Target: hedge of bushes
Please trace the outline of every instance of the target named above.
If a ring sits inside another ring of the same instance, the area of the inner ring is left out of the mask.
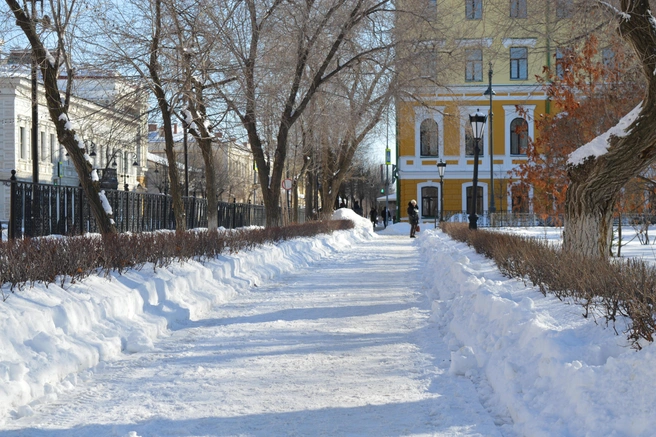
[[[544,240],[483,230],[471,231],[466,224],[444,223],[441,229],[455,239],[466,243],[480,253],[493,260],[505,276],[519,279],[537,286],[544,295],[551,294],[562,300],[579,304],[583,307],[583,317],[598,317],[614,327],[618,316],[627,316],[630,321],[626,334],[632,345],[639,349],[641,340],[653,341],[656,330],[656,268],[639,259],[594,259],[566,252]]]
[[[97,235],[70,237],[47,237],[0,242],[0,283],[3,301],[8,297],[7,291],[14,291],[36,283],[52,284],[58,281],[63,285],[67,279],[74,282],[93,274],[108,274],[113,271],[121,273],[127,269],[140,269],[150,262],[154,268],[165,266],[173,262],[193,259],[204,261],[225,253],[235,253],[269,243],[275,243],[298,237],[306,237],[354,228],[353,222],[346,220],[316,221],[282,227],[241,229],[226,231],[189,231],[181,233],[166,231],[138,234],[118,234],[101,237]]]

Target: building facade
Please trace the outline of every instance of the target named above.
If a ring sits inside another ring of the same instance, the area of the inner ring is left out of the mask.
[[[213,161],[219,201],[260,204],[261,200],[261,191],[257,177],[252,154],[248,143],[240,143],[234,138],[227,138],[218,132],[213,141]],[[182,127],[174,122],[172,129],[174,144],[174,150],[180,174],[181,183],[185,183],[185,160],[187,175],[187,188],[190,196],[206,197],[205,166],[200,150],[191,134],[185,135]],[[149,171],[147,179],[147,188],[149,192],[157,193],[168,192],[168,178],[166,170],[168,163],[165,152],[165,142],[163,128],[153,124],[149,124]]]
[[[416,198],[423,220],[439,217],[440,199],[443,194],[445,217],[455,214],[467,215],[471,210],[474,163],[474,141],[468,116],[478,111],[488,115],[478,161],[478,192],[477,213],[484,216],[493,207],[498,212],[530,212],[529,193],[521,193],[510,173],[518,164],[525,162],[529,139],[536,138],[535,119],[551,110],[546,94],[536,77],[544,74],[544,68],[556,65],[559,54],[557,35],[567,31],[571,2],[566,1],[500,0],[448,0],[441,2],[426,0],[402,1],[396,31],[402,54],[400,67],[403,91],[396,100],[397,132],[398,199],[402,219],[407,219],[405,208],[410,200]],[[444,192],[440,193],[440,180],[437,164],[441,160],[447,164],[443,179]],[[417,20],[418,13],[423,19]]]
[[[33,161],[38,161],[38,183],[68,186],[79,186],[79,180],[73,164],[69,160],[65,149],[58,142],[55,125],[51,120],[45,102],[45,95],[42,86],[38,86],[38,112],[36,157],[32,147],[32,113],[31,82],[29,69],[21,65],[3,65],[0,69],[0,109],[2,116],[0,127],[0,136],[2,143],[0,147],[0,180],[9,180],[12,170],[16,171],[16,179],[29,182],[33,181]],[[78,134],[87,146],[87,150],[101,177],[111,175],[115,185],[107,188],[117,188],[116,183],[127,184],[130,190],[144,181],[146,169],[146,143],[142,135],[146,128],[145,118],[141,116],[146,111],[145,103],[139,99],[133,100],[128,109],[111,104],[116,97],[116,77],[96,77],[96,93],[100,94],[100,88],[107,90],[103,95],[103,102],[77,97],[72,98],[69,111],[69,116]],[[5,222],[9,219],[9,189],[3,189],[0,198],[0,221]],[[119,175],[118,181],[114,175]]]

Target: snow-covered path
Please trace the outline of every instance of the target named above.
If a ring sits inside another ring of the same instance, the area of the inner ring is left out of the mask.
[[[254,436],[501,436],[491,416],[482,406],[471,380],[448,374],[450,351],[442,342],[443,334],[430,320],[429,302],[424,298],[420,271],[424,268],[413,241],[405,237],[379,237],[333,255],[309,267],[276,277],[274,281],[254,287],[215,309],[211,316],[181,327],[156,343],[153,351],[135,354],[100,366],[79,376],[89,378],[52,403],[39,406],[34,415],[7,422],[0,436]]]

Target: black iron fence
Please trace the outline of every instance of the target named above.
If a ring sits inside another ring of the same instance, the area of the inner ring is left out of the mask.
[[[491,213],[489,211],[485,211],[478,215],[477,227],[521,227],[544,226],[562,226],[564,217],[560,216],[548,216],[531,213],[520,213],[503,211]],[[469,223],[469,214],[465,211],[443,211],[443,220],[447,222],[465,223]],[[438,221],[440,217],[432,217],[428,218],[423,218],[425,221],[430,220]]]
[[[56,234],[63,235],[78,235],[88,232],[98,232],[98,227],[83,190],[78,187],[61,186],[18,181],[13,177],[8,181],[0,181],[2,200],[9,200],[8,238],[15,238],[43,236]],[[138,233],[166,229],[175,229],[175,219],[172,207],[172,197],[168,195],[112,190],[104,190],[112,210],[117,231]],[[235,228],[247,226],[264,226],[266,222],[265,207],[261,205],[219,202],[218,209],[218,226],[226,228]],[[188,229],[207,227],[207,200],[203,198],[183,197]],[[299,221],[303,222],[305,217],[303,209],[299,213]]]

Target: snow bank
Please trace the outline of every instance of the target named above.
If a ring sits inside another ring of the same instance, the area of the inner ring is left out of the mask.
[[[210,309],[280,274],[309,264],[373,235],[370,222],[346,211],[338,211],[334,218],[354,220],[356,229],[310,238],[302,238],[229,256],[221,256],[210,262],[189,261],[154,270],[151,264],[138,271],[129,271],[123,275],[111,274],[108,278],[93,276],[74,284],[42,286],[38,285],[10,295],[6,302],[0,302],[0,394],[0,425],[10,416],[16,417],[30,415],[35,404],[56,400],[59,393],[76,384],[78,378],[85,378],[85,371],[103,361],[115,359],[122,354],[149,350],[158,336],[165,335],[169,329],[203,317]]]
[[[656,403],[656,393],[653,382],[653,370],[656,366],[656,347],[651,343],[638,352],[630,348],[624,335],[618,335],[601,320],[583,319],[581,307],[564,303],[552,297],[544,297],[535,287],[526,287],[522,282],[503,277],[492,263],[464,244],[452,240],[440,231],[428,231],[418,241],[423,255],[435,270],[425,273],[429,296],[432,300],[432,319],[443,327],[444,341],[452,350],[450,373],[470,378],[477,386],[484,405],[498,416],[509,415],[515,424],[508,424],[517,435],[532,437],[563,436],[599,436],[603,435],[644,436],[653,435],[656,423],[653,407]],[[625,327],[619,322],[618,332]]]

